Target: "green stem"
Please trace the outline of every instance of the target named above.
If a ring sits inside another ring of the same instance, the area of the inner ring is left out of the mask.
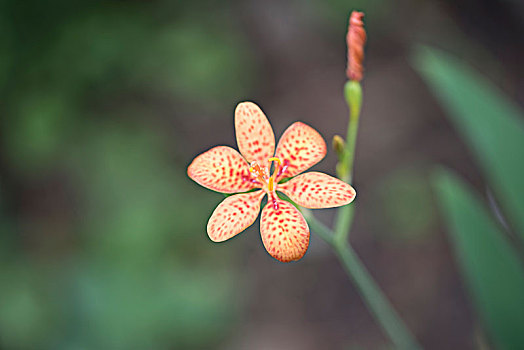
[[[347,182],[351,184],[353,175],[353,163],[354,165],[355,152],[357,137],[359,123],[359,119],[360,109],[354,113],[351,113],[350,121],[348,126],[347,135],[347,171],[347,179],[343,179]]]
[[[354,205],[347,205],[338,209],[335,223],[334,236],[334,240],[339,244],[345,244],[348,240],[348,238],[353,219],[354,213]]]
[[[352,248],[346,244],[335,244],[334,248],[344,268],[353,280],[370,311],[394,344],[396,348],[404,350],[420,349],[418,344],[391,305]]]
[[[358,129],[362,98],[362,91],[360,83],[357,81],[348,81],[344,87],[344,96],[349,108],[349,121],[346,138],[346,145],[342,161],[339,167],[339,177],[346,182],[351,183],[352,179],[354,158],[355,158],[355,152]]]
[[[355,252],[347,243],[347,241],[341,241],[336,239],[332,230],[319,221],[307,211],[305,216],[311,229],[327,243],[332,247],[348,275],[353,281],[371,313],[391,340],[397,349],[408,350],[421,349],[412,335],[371,276],[366,268]]]
[[[420,349],[419,345],[387,299],[364,265],[350,245],[348,238],[354,215],[354,205],[346,205],[338,210],[336,219],[334,232],[320,222],[307,210],[302,211],[310,226],[322,239],[332,247],[348,275],[353,280],[371,313],[394,344],[396,348],[404,350]],[[350,115],[345,148],[337,168],[338,177],[349,184],[352,180],[354,159],[362,97],[362,91],[359,81],[348,81],[344,88],[344,95],[350,110]]]

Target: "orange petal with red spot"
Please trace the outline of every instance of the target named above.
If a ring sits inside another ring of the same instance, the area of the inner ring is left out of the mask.
[[[251,102],[242,102],[236,107],[235,114],[235,128],[238,147],[241,153],[248,162],[256,161],[262,166],[267,166],[267,160],[274,156],[275,144],[275,137],[271,126],[268,120],[260,108],[255,104]]]
[[[261,234],[263,243],[268,253],[276,259],[282,262],[288,262],[301,259],[306,252],[309,244],[310,231],[306,221],[302,215],[295,206],[288,202],[275,198],[274,200],[270,199],[262,211],[261,218]]]
[[[351,203],[356,196],[356,192],[352,186],[338,179],[323,173],[317,172],[309,172],[297,176],[286,183],[278,185],[277,190],[282,192],[287,195],[290,199],[299,205],[307,208],[314,209],[329,208],[342,206]]]
[[[321,135],[313,128],[301,122],[296,122],[289,127],[282,136],[278,144],[276,151],[276,156],[282,161],[283,167],[279,173],[278,179],[294,176],[306,170],[320,161],[326,154],[326,144]]]
[[[260,203],[265,192],[261,191],[255,191],[248,193],[236,194],[226,198],[220,203],[214,211],[208,222],[207,229],[208,235],[213,242],[221,242],[229,239],[243,231],[254,223],[260,211]]]
[[[239,153],[231,147],[223,146],[217,146],[197,156],[189,166],[187,172],[189,177],[201,185],[215,191],[225,193],[231,193],[244,192],[260,186],[253,178],[249,170],[249,166]]]

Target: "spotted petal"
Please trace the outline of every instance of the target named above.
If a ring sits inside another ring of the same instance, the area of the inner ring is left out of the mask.
[[[292,177],[306,170],[320,161],[326,154],[326,144],[321,135],[313,128],[301,122],[294,122],[283,134],[278,144],[276,151],[276,155],[283,163],[283,168],[277,180],[286,177]]]
[[[257,182],[252,180],[252,177],[249,171],[249,166],[239,153],[231,147],[223,146],[217,146],[201,154],[195,158],[188,168],[188,176],[196,182],[203,186],[215,191],[225,193],[231,193],[244,192],[259,186]]]
[[[261,218],[261,234],[263,243],[268,253],[276,259],[282,262],[288,262],[298,260],[303,257],[308,248],[310,232],[306,221],[297,208],[288,202],[276,198],[273,200],[268,200],[268,202],[262,211]]]
[[[329,208],[341,206],[351,203],[356,196],[356,192],[352,186],[338,179],[323,173],[317,172],[309,172],[297,176],[286,183],[278,185],[277,190],[282,192],[288,196],[294,202],[301,206],[312,209]]]
[[[255,104],[251,102],[243,102],[238,105],[235,111],[235,123],[236,137],[239,150],[248,162],[257,161],[260,165],[265,166],[269,158],[273,157],[275,148],[275,137],[271,126],[268,120],[260,108]]]
[[[256,219],[260,210],[260,206],[261,200],[265,192],[261,191],[256,191],[248,193],[236,194],[226,198],[220,203],[214,211],[208,222],[207,229],[208,235],[213,242],[221,242],[229,239],[243,231],[248,227],[251,226]]]

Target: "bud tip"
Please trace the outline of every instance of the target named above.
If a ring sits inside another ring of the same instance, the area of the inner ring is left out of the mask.
[[[363,75],[364,45],[366,41],[366,32],[363,25],[363,21],[364,13],[356,11],[353,11],[350,17],[348,30],[346,39],[348,51],[347,56],[347,65],[346,74],[349,80],[362,81]]]

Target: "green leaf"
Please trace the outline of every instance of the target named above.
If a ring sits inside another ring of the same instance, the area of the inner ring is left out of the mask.
[[[450,228],[449,235],[454,247],[460,265],[481,318],[499,349],[521,349],[524,342],[524,268],[515,251],[508,242],[486,207],[482,205],[479,199],[465,183],[448,171],[440,170],[435,174],[434,183],[443,215]]]
[[[465,139],[471,148],[485,174],[512,227],[519,231],[520,237],[524,239],[524,163],[523,159],[524,143],[524,121],[523,113],[505,96],[492,84],[466,64],[446,54],[436,50],[427,48],[420,48],[415,58],[416,67],[442,104],[455,126]]]

